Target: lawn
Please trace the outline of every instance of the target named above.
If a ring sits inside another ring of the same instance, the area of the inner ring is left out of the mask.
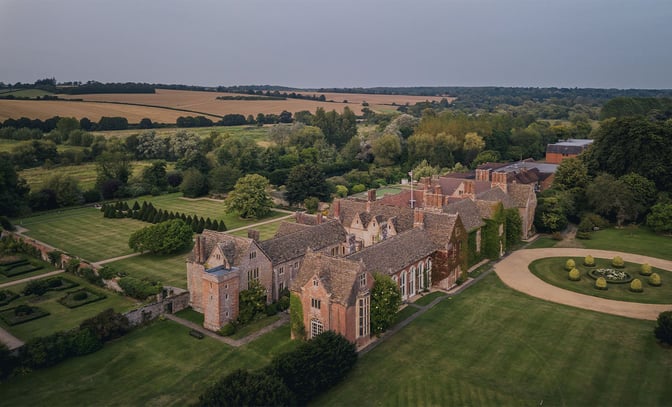
[[[619,229],[609,228],[590,233],[591,238],[586,240],[576,239],[577,247],[592,249],[612,250],[616,251],[639,254],[663,259],[672,260],[672,237],[659,235],[645,227],[639,226],[630,226]],[[541,237],[525,248],[542,248],[555,247],[559,242],[548,237]]]
[[[417,299],[414,303],[415,304],[421,306],[426,306],[430,304],[431,302],[440,297],[447,295],[443,292],[439,291],[435,291],[435,292],[430,293],[423,296]]]
[[[246,325],[239,328],[235,334],[231,335],[231,339],[241,339],[260,330],[265,327],[272,324],[280,319],[280,315],[276,315],[270,316],[266,316],[260,319],[254,321]]]
[[[282,222],[287,222],[294,223],[295,221],[293,216],[289,218],[278,221],[252,227],[231,232],[232,235],[244,237],[248,237],[248,231],[252,229],[256,230],[260,232],[260,240],[267,240],[273,238],[279,227]]]
[[[86,207],[49,213],[42,215],[22,219],[14,223],[29,229],[25,235],[44,242],[68,253],[76,255],[89,261],[97,261],[133,253],[128,246],[128,239],[132,232],[148,225],[147,223],[131,219],[114,219],[104,218],[101,211],[91,207]]]
[[[505,287],[495,274],[491,274],[461,294],[445,300],[363,357],[345,381],[316,401],[313,405],[497,405],[565,405],[599,406],[672,405],[672,352],[656,343],[652,333],[655,322],[629,319],[558,305],[533,298]]]
[[[231,213],[226,213],[223,202],[207,198],[191,199],[183,198],[181,193],[174,193],[157,196],[145,196],[136,198],[128,201],[131,206],[136,199],[140,205],[144,201],[152,202],[156,209],[162,209],[170,211],[183,213],[187,215],[196,215],[200,217],[222,220],[225,222],[227,229],[234,229],[252,224],[258,222],[272,219],[287,215],[273,210],[270,215],[265,218],[256,220],[243,220],[237,214]]]
[[[27,405],[48,405],[52,406],[95,405],[180,406],[192,404],[210,383],[237,368],[255,369],[266,365],[275,354],[292,349],[296,343],[289,340],[289,326],[282,327],[241,348],[236,349],[208,337],[198,340],[188,335],[188,328],[167,320],[153,323],[149,326],[137,329],[125,337],[107,344],[103,349],[91,355],[72,359],[53,367],[12,379],[0,385],[0,391],[4,405],[12,406]]]
[[[113,292],[91,285],[84,280],[69,274],[63,273],[58,276],[77,282],[79,286],[60,291],[47,291],[44,295],[37,297],[33,295],[26,297],[22,296],[1,309],[12,308],[22,304],[36,306],[51,313],[46,317],[11,327],[0,321],[0,325],[11,333],[24,341],[33,338],[47,335],[57,331],[66,330],[76,327],[85,319],[92,317],[106,309],[111,308],[118,312],[124,312],[137,307],[137,303],[133,300]],[[105,295],[105,299],[87,304],[77,308],[68,308],[57,301],[71,291],[75,291],[84,288],[92,292]],[[22,291],[27,283],[23,283],[5,287],[18,294]]]
[[[612,268],[610,259],[595,259],[596,267],[590,268],[582,265],[584,258],[580,257],[573,257],[577,268],[581,274],[581,280],[576,282],[568,280],[568,273],[564,268],[565,263],[568,258],[562,257],[553,257],[536,260],[529,265],[530,271],[538,277],[550,284],[569,290],[584,294],[613,300],[635,302],[659,304],[672,304],[672,272],[652,267],[652,271],[657,273],[662,277],[663,285],[659,287],[653,287],[648,284],[648,277],[639,274],[640,264],[625,262],[625,266],[622,270],[627,272],[634,278],[640,279],[644,291],[639,294],[629,291],[630,283],[617,284],[609,283],[608,290],[598,290],[594,288],[595,280],[588,275],[588,270],[599,268]]]
[[[164,285],[172,286],[187,289],[186,259],[191,249],[190,248],[179,253],[169,255],[149,254],[149,253],[124,259],[106,264],[117,271],[126,273],[130,276],[138,278],[147,278],[151,280],[159,281]]]
[[[194,323],[200,326],[202,326],[204,322],[204,315],[201,313],[194,310],[190,306],[174,314],[178,317]]]

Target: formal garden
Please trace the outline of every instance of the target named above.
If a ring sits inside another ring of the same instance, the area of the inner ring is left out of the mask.
[[[529,265],[530,271],[536,276],[550,284],[579,293],[614,300],[656,304],[672,304],[672,272],[642,264],[627,262],[617,256],[611,259],[595,258],[591,256],[584,257],[553,257],[536,260]]]

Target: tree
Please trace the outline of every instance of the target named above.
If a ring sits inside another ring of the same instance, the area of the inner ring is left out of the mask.
[[[589,182],[588,170],[586,165],[579,158],[570,158],[568,159],[564,159],[558,166],[553,181],[553,188],[556,188],[564,190],[570,190],[574,188],[582,188],[584,191]]]
[[[186,247],[191,243],[193,234],[192,230],[185,222],[180,219],[174,219],[143,228],[132,233],[128,240],[129,247],[135,251],[140,252],[148,251],[152,253],[168,254],[176,252]]]
[[[390,277],[380,273],[374,273],[374,284],[371,292],[370,317],[371,333],[378,335],[388,329],[392,324],[401,304],[401,294],[398,286]]]
[[[656,200],[658,191],[654,182],[636,173],[630,173],[620,177],[619,180],[629,191],[631,196],[632,196],[633,216],[636,220],[642,219],[649,210]]]
[[[668,203],[658,203],[652,207],[650,212],[646,219],[647,226],[651,227],[655,232],[668,234],[672,232],[672,204]]]
[[[222,165],[211,170],[208,175],[208,183],[210,192],[223,193],[231,191],[234,187],[236,183],[242,176],[241,171],[229,165]]]
[[[184,196],[193,198],[198,197],[204,195],[208,192],[208,186],[207,179],[198,169],[191,168],[183,172],[183,179],[179,189],[183,192]]]
[[[0,153],[0,215],[13,216],[17,215],[27,208],[27,200],[29,192],[29,188],[25,180],[19,177],[13,165],[9,154],[4,153]]]
[[[626,186],[624,182],[618,180],[613,176],[609,174],[601,174],[596,177],[591,184],[587,187],[586,192],[589,204],[594,208],[596,212],[608,218],[615,219],[620,227],[625,220],[632,220],[636,219],[637,211],[637,205],[631,189]]]
[[[166,187],[167,185],[166,162],[161,160],[153,163],[150,166],[143,169],[142,176],[143,181],[152,186],[154,186],[162,189]]]
[[[233,190],[226,199],[224,204],[227,211],[234,211],[239,213],[242,218],[260,218],[266,216],[270,211],[273,205],[267,191],[270,185],[268,179],[258,174],[249,174],[244,177],[239,179],[236,183]]]
[[[63,117],[58,120],[56,127],[56,129],[60,132],[62,136],[64,141],[68,140],[69,135],[75,130],[80,129],[80,122],[76,118],[72,117]]]
[[[672,311],[666,311],[661,313],[660,313],[657,319],[657,324],[654,330],[654,334],[657,339],[662,342],[668,345],[672,345]]]
[[[278,377],[262,372],[252,373],[242,369],[238,369],[218,381],[200,396],[197,406],[229,406],[233,407],[242,406],[286,406],[295,404],[294,396]]]
[[[132,172],[131,158],[128,154],[121,152],[104,152],[97,158],[97,185],[100,187],[105,181],[112,180],[117,180],[122,186],[126,184]]]
[[[372,141],[372,145],[374,156],[374,162],[379,165],[384,166],[389,166],[398,163],[401,153],[401,142],[399,136],[392,134],[386,134]]]
[[[79,187],[77,179],[71,176],[56,173],[48,178],[44,184],[43,189],[54,191],[58,207],[72,206],[82,204],[84,200],[82,192]]]
[[[307,197],[315,197],[323,201],[329,200],[331,193],[331,187],[327,182],[324,174],[316,164],[302,164],[294,167],[289,174],[286,184],[286,199],[292,204],[302,203]]]

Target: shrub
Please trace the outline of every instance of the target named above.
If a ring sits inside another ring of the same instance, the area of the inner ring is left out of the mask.
[[[595,288],[601,290],[606,290],[607,288],[607,282],[605,278],[604,277],[600,277],[596,279],[595,284]]]
[[[563,237],[561,233],[557,231],[552,233],[551,238],[554,240],[559,241],[563,240]]]
[[[569,271],[575,268],[576,265],[574,260],[572,259],[568,259],[565,264],[565,270]]]
[[[230,322],[221,327],[219,331],[218,332],[219,335],[227,337],[233,335],[237,330],[237,326],[234,322]]]
[[[624,266],[624,261],[621,256],[615,256],[612,260],[612,266],[616,268],[623,268]]]
[[[636,278],[637,279],[633,279],[630,285],[630,291],[635,292],[641,292],[643,291],[642,284],[641,280]]]
[[[303,319],[303,313],[302,304],[300,299],[301,298],[291,292],[290,297],[290,328],[293,338],[298,339],[305,339],[305,327]]]
[[[290,305],[290,300],[289,293],[285,294],[287,295],[281,295],[277,303],[277,308],[279,312],[280,312],[284,311],[288,309]]]
[[[579,281],[580,279],[580,273],[578,269],[574,268],[573,269],[569,271],[568,276],[569,280],[574,281]]]
[[[115,313],[113,309],[107,309],[95,316],[84,321],[80,325],[80,329],[89,329],[102,343],[122,336],[130,330],[130,325],[128,320],[123,314]]]
[[[319,205],[319,199],[315,197],[309,197],[304,200],[304,205],[306,209],[309,214],[313,214],[317,212]]]
[[[265,312],[266,308],[266,289],[257,281],[253,281],[249,286],[247,290],[244,290],[239,293],[239,314],[238,319],[242,325],[250,322],[259,314]]]
[[[591,238],[590,232],[588,232],[579,231],[576,233],[576,237],[577,239],[586,240],[590,240]]]
[[[595,266],[595,261],[592,255],[587,255],[584,259],[584,263],[582,263],[586,266],[591,267]]]
[[[353,186],[352,185],[351,192],[354,194],[360,193],[365,191],[366,190],[366,186],[362,184],[357,184]]]
[[[672,311],[666,311],[661,313],[660,313],[657,319],[657,324],[654,330],[654,334],[657,339],[663,343],[668,345],[672,345]]]
[[[34,312],[33,308],[28,305],[24,304],[23,304],[21,305],[20,305],[14,309],[14,314],[17,316],[23,316],[32,314]]]
[[[647,263],[643,263],[641,266],[640,270],[640,274],[644,276],[649,276],[652,274],[652,270],[651,266]]]
[[[63,281],[59,278],[55,278],[57,279],[51,279],[47,281],[47,285],[49,288],[53,288],[60,287],[63,285]]]
[[[9,220],[6,216],[0,216],[0,225],[2,228],[3,229],[10,231],[14,231],[15,229],[15,227]]]
[[[273,316],[277,314],[278,313],[277,304],[275,303],[271,303],[266,306],[265,312],[267,316]]]
[[[117,282],[126,295],[140,300],[144,300],[153,295],[160,293],[163,287],[160,283],[150,281],[146,279],[139,279],[132,277],[123,277]]]
[[[238,369],[218,381],[200,396],[196,406],[286,406],[295,405],[294,396],[281,379],[265,372],[249,372],[245,370]]]
[[[86,291],[82,291],[75,293],[73,296],[73,300],[77,301],[81,301],[87,298],[88,295]]]
[[[371,333],[378,335],[388,329],[394,322],[402,300],[399,287],[389,276],[379,273],[374,273],[374,284],[371,290],[370,301],[370,321]]]
[[[41,296],[50,288],[47,282],[43,280],[32,280],[27,284],[22,292],[23,296],[34,295]]]
[[[660,275],[657,273],[652,273],[648,280],[649,285],[654,286],[660,286],[662,285],[662,281]]]

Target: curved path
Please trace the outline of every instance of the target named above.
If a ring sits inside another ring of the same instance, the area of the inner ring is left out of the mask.
[[[580,308],[616,315],[639,319],[656,320],[660,312],[672,310],[672,304],[647,304],[610,300],[586,295],[563,289],[547,283],[535,276],[528,268],[529,263],[537,259],[548,257],[584,257],[590,254],[596,258],[612,258],[618,254],[626,261],[637,263],[648,263],[652,266],[667,270],[672,270],[672,261],[664,260],[640,255],[601,250],[569,248],[545,248],[543,249],[523,249],[512,253],[495,265],[495,271],[501,280],[508,286],[516,290],[541,299]]]

